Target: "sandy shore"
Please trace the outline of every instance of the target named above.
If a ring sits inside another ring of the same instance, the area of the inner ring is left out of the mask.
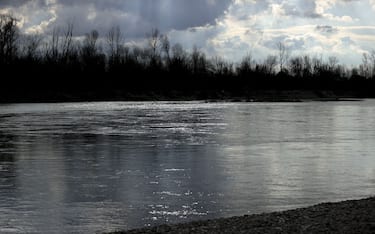
[[[293,210],[288,211],[254,215],[248,215],[240,217],[225,218],[214,220],[202,221],[173,225],[165,225],[151,228],[147,228],[116,233],[136,234],[141,233],[247,233],[325,233],[375,233],[375,197],[366,199],[347,201],[335,203],[327,203],[316,205],[311,207]]]

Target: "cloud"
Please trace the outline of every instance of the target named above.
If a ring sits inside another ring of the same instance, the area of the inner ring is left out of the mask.
[[[319,18],[324,17],[320,14],[322,13],[317,12],[317,3],[316,1],[308,0],[301,0],[297,1],[286,1],[282,3],[283,8],[286,14],[287,15],[300,17],[309,18]]]
[[[257,59],[262,60],[269,54],[277,54],[276,44],[281,41],[285,43],[293,50],[293,54],[317,54],[342,56],[341,61],[350,64],[360,62],[360,57],[362,53],[375,47],[375,29],[374,23],[375,0],[234,0],[89,0],[20,0],[0,1],[0,13],[6,13],[13,12],[15,16],[19,17],[21,30],[25,32],[50,32],[55,26],[64,26],[68,22],[73,22],[76,36],[82,35],[95,28],[103,35],[113,26],[119,25],[128,42],[136,42],[141,40],[151,29],[156,27],[163,33],[168,34],[172,43],[180,42],[185,48],[189,49],[196,45],[210,55],[218,55],[238,62],[245,55],[251,51]]]
[[[263,59],[269,54],[277,54],[277,42],[284,42],[290,49],[294,55],[305,54],[327,57],[331,55],[338,56],[343,63],[350,64],[358,64],[361,60],[362,53],[375,45],[375,31],[373,26],[366,26],[375,19],[368,2],[353,0],[335,0],[331,1],[315,0],[285,0],[263,1],[237,0],[229,7],[226,14],[217,20],[217,24],[220,28],[213,37],[207,39],[214,49],[209,50],[228,59],[239,60],[243,56],[250,52],[259,60]]]
[[[370,0],[370,3],[373,9],[374,11],[375,9],[375,0]]]
[[[3,8],[7,8],[11,10],[20,17],[28,21],[33,21],[33,25],[25,24],[23,29],[26,31],[33,27],[42,30],[51,30],[53,27],[63,25],[72,20],[76,26],[75,30],[77,34],[81,35],[94,28],[103,33],[111,27],[118,25],[126,32],[129,37],[137,37],[142,36],[152,28],[158,28],[162,31],[168,31],[174,29],[181,30],[193,27],[209,24],[214,24],[216,19],[223,14],[231,2],[231,0],[191,0],[187,1],[183,0],[104,0],[92,0],[88,1],[84,0],[37,0],[29,1],[13,0],[0,3]]]

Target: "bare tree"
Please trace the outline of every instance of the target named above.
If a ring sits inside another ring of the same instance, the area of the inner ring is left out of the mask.
[[[191,54],[191,64],[193,72],[194,73],[198,73],[199,69],[199,61],[201,56],[201,52],[200,51],[197,47],[198,46],[194,46],[193,49],[192,53]]]
[[[90,33],[86,34],[83,44],[81,48],[81,58],[83,65],[84,70],[86,70],[90,72],[100,72],[104,71],[105,67],[105,55],[101,53],[97,44],[99,38],[99,34],[96,30],[92,30]]]
[[[132,54],[134,59],[137,63],[141,63],[142,61],[142,48],[141,48],[137,46],[133,47],[133,49]]]
[[[171,49],[171,57],[170,62],[168,65],[170,70],[171,70],[174,72],[178,72],[186,70],[188,66],[188,56],[186,52],[183,48],[181,44],[177,43],[178,44],[173,45]]]
[[[17,20],[13,17],[10,15],[0,15],[0,62],[3,63],[7,63],[11,61],[16,55],[18,47],[17,46],[17,42],[19,35],[17,25]]]
[[[112,27],[109,31],[107,35],[107,42],[109,49],[110,63],[118,63],[120,62],[121,52],[123,51],[123,47],[124,39],[123,35],[119,27],[119,26],[115,27]]]
[[[47,58],[48,58],[54,62],[57,62],[59,56],[60,34],[60,29],[58,28],[54,28],[52,32],[52,36],[51,41],[49,45],[49,49],[47,51]]]
[[[217,75],[221,76],[225,76],[231,74],[233,71],[233,63],[226,61],[221,57],[215,56],[212,60],[214,72]]]
[[[310,77],[312,74],[312,62],[311,58],[307,55],[303,56],[296,56],[290,59],[289,62],[289,70],[293,76],[298,77]]]
[[[283,72],[284,68],[284,66],[287,62],[288,61],[290,56],[290,52],[289,50],[284,43],[280,42],[277,45],[278,50],[279,54],[279,58],[280,72]]]
[[[322,56],[322,55],[319,57],[315,56],[314,58],[313,56],[312,63],[312,72],[314,76],[319,76],[322,71],[324,67]]]
[[[63,40],[61,45],[62,47],[61,51],[62,53],[61,57],[66,63],[73,50],[73,23],[69,22],[71,23],[68,23],[66,28],[64,32],[64,35]]]
[[[265,69],[266,74],[273,74],[276,66],[277,66],[277,57],[275,56],[269,55],[266,59],[264,63]]]
[[[368,78],[372,75],[370,75],[371,68],[370,55],[367,53],[363,53],[362,61],[362,65],[361,63],[359,70],[359,74],[364,77]]]
[[[203,74],[207,72],[210,65],[206,58],[205,54],[198,49],[198,47],[194,45],[192,53],[190,55],[190,63],[191,71],[195,74]]]
[[[290,59],[290,65],[289,63],[290,68],[290,72],[296,77],[302,77],[303,75],[304,65],[303,63],[304,59],[302,57],[298,56],[295,57]]]
[[[374,77],[375,75],[375,50],[372,50],[369,55],[370,65],[370,69],[371,69],[370,73],[370,77]]]
[[[159,53],[158,51],[160,46],[160,33],[158,29],[154,28],[151,30],[151,34],[147,34],[148,41],[149,47],[151,51],[151,59],[154,60],[158,57]]]
[[[312,62],[311,58],[307,55],[306,54],[303,58],[304,67],[303,70],[303,76],[306,77],[310,77],[312,73]]]
[[[186,53],[183,48],[181,44],[178,43],[174,45],[173,46],[171,50],[172,50],[172,58],[175,59],[180,59],[178,60],[186,58]]]
[[[328,59],[329,65],[329,70],[332,72],[335,70],[339,62],[338,58],[334,56],[330,56]]]
[[[255,60],[254,62],[253,57],[251,53],[249,53],[244,57],[240,63],[238,69],[237,67],[237,72],[242,75],[245,75],[251,73],[254,68]]]
[[[34,59],[38,56],[37,53],[39,47],[40,47],[42,40],[43,39],[41,35],[37,34],[33,34],[35,35],[23,35],[22,38],[22,52],[23,56],[30,60]]]
[[[168,36],[166,35],[161,35],[160,39],[161,41],[161,46],[162,50],[164,53],[166,57],[168,63],[170,63],[171,58],[170,57],[170,50],[171,48]]]
[[[99,33],[95,30],[90,31],[92,32],[86,34],[83,43],[82,52],[84,56],[88,56],[91,57],[97,54],[97,42],[99,37]]]
[[[359,72],[360,75],[367,78],[371,78],[371,77],[375,76],[375,50],[372,50],[372,51],[364,53],[363,52],[362,60],[362,64],[360,65]]]

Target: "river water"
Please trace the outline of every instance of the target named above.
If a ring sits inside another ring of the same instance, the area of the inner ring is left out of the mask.
[[[358,102],[255,103],[153,102],[120,102],[53,104],[22,104],[0,105],[0,233],[93,233],[127,229],[161,224],[282,210],[305,206],[322,202],[366,197],[375,194],[375,100],[365,100]]]

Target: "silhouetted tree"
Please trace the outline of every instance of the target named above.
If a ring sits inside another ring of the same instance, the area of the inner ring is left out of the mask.
[[[212,59],[213,67],[214,71],[213,71],[215,75],[220,76],[231,76],[233,73],[233,63],[226,61],[222,58],[217,56]]]
[[[160,60],[160,50],[162,45],[161,42],[161,37],[159,30],[155,28],[154,27],[151,31],[151,33],[146,35],[148,39],[148,42],[149,50],[145,50],[145,51],[148,55],[150,58],[150,66],[154,68],[160,66],[161,61]]]
[[[191,55],[191,67],[193,74],[203,74],[207,73],[208,63],[206,59],[205,54],[200,51],[197,47],[198,46],[194,46]]]
[[[123,36],[119,27],[118,26],[116,27],[112,27],[109,31],[107,35],[107,42],[109,50],[108,55],[109,53],[109,61],[108,61],[110,70],[111,69],[117,69],[121,64],[122,57],[122,52],[125,52],[125,49],[123,45],[124,41],[124,40]]]
[[[364,53],[362,59],[362,64],[361,64],[359,69],[360,71],[360,75],[367,78],[371,78],[375,76],[375,50],[373,50],[370,52]]]
[[[357,75],[361,74],[360,75],[367,78],[371,77],[371,69],[372,71],[371,65],[370,58],[368,53],[363,53],[362,62],[362,63],[359,68],[360,71]]]
[[[0,15],[0,63],[3,64],[10,64],[14,60],[17,53],[18,48],[17,46],[17,42],[19,35],[19,34],[17,26],[17,20],[13,17],[10,15]]]
[[[238,75],[243,77],[248,76],[253,72],[255,64],[255,62],[253,59],[252,54],[248,53],[245,57],[243,57],[239,65],[236,70],[237,70]]]
[[[329,70],[332,72],[334,72],[339,62],[337,58],[338,57],[332,56],[330,56],[329,59]]]
[[[73,53],[73,23],[68,23],[66,28],[64,34],[63,40],[61,46],[62,46],[61,51],[61,58],[62,62],[67,63],[68,63],[70,58]]]
[[[92,32],[86,34],[85,37],[82,48],[82,54],[85,56],[92,57],[96,55],[97,53],[97,41],[99,37],[99,33],[95,30],[90,31]]]
[[[90,31],[92,32],[86,34],[83,43],[81,50],[81,57],[83,65],[84,70],[91,71],[91,72],[104,71],[105,67],[105,56],[98,51],[97,42],[99,37],[99,33],[95,30]]]
[[[269,55],[264,62],[264,70],[263,72],[268,75],[274,74],[276,65],[277,65],[277,57],[275,56]]]
[[[187,54],[185,50],[183,48],[181,44],[177,43],[178,44],[173,45],[172,50],[172,59],[181,60],[179,61],[186,60],[187,56]]]
[[[311,77],[312,73],[312,62],[311,58],[307,55],[303,56],[303,64],[304,62],[303,71],[303,77],[307,78]]]
[[[171,51],[172,52],[170,62],[168,66],[169,67],[169,71],[173,73],[179,73],[183,74],[188,72],[188,56],[186,52],[183,48],[181,44],[177,43],[178,44],[173,45]]]
[[[284,66],[288,60],[290,55],[290,51],[289,50],[284,43],[280,42],[277,45],[278,50],[279,54],[279,58],[280,72],[284,72]]]
[[[157,94],[161,97],[177,97],[210,98],[233,97],[243,97],[249,94],[251,90],[274,89],[278,90],[287,89],[344,90],[359,92],[375,97],[375,50],[364,53],[361,66],[350,69],[340,64],[337,58],[332,56],[325,60],[321,57],[295,56],[289,60],[290,52],[284,43],[277,44],[278,54],[268,56],[262,61],[258,62],[254,60],[252,54],[248,54],[236,66],[220,57],[207,57],[203,51],[194,46],[190,52],[185,51],[181,44],[171,45],[168,37],[162,34],[156,29],[152,29],[151,33],[147,35],[147,45],[143,47],[139,46],[126,46],[124,37],[119,27],[111,28],[105,38],[100,38],[98,32],[94,30],[85,35],[84,39],[73,36],[73,23],[68,23],[65,27],[53,29],[51,33],[43,38],[41,35],[24,35],[18,31],[16,19],[8,15],[0,15],[0,67],[3,73],[10,71],[14,73],[28,72],[27,78],[15,79],[15,88],[10,88],[2,83],[0,89],[2,96],[5,92],[10,96],[25,95],[33,100],[46,100],[45,97],[75,97],[75,95],[89,99],[93,96],[97,98],[132,97],[140,97]],[[105,53],[101,47],[102,39],[106,42]],[[7,76],[2,76],[2,80],[12,80]],[[37,74],[30,79],[32,72]]]
[[[312,72],[314,77],[319,77],[323,70],[324,70],[324,66],[322,57],[318,58],[319,57],[313,57],[312,62],[312,68],[313,72]]]
[[[23,35],[22,38],[22,45],[21,43],[22,52],[21,52],[23,57],[31,62],[35,59],[37,59],[40,55],[38,54],[38,50],[40,47],[41,43],[43,39],[41,35],[37,34],[33,34],[35,35]]]
[[[370,56],[371,72],[370,77],[373,78],[375,77],[375,50],[373,50],[370,52]]]
[[[290,72],[293,76],[298,77],[302,77],[303,75],[304,68],[303,63],[303,58],[299,56],[296,57],[292,58],[291,57],[289,64],[290,68]]]
[[[163,34],[160,38],[161,42],[161,46],[163,53],[164,53],[167,66],[168,66],[168,65],[171,61],[170,52],[171,48],[170,43],[168,36],[164,35]]]
[[[59,58],[60,37],[60,29],[58,28],[54,28],[52,32],[51,39],[51,41],[47,44],[46,45],[45,53],[45,57],[48,63],[52,64],[53,63],[57,63]]]

